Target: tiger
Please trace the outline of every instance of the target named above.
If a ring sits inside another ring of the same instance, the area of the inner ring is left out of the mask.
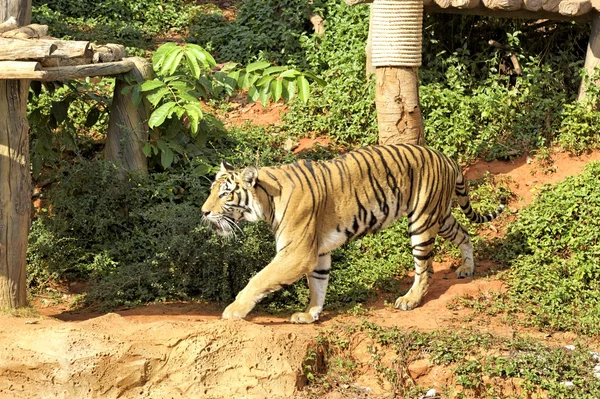
[[[322,312],[331,269],[331,252],[351,240],[384,228],[406,214],[415,270],[414,282],[407,293],[395,300],[394,308],[402,310],[411,310],[418,306],[426,293],[433,274],[432,257],[435,240],[438,235],[454,243],[460,249],[462,262],[455,272],[458,278],[471,277],[474,272],[473,247],[468,233],[451,214],[451,202],[454,194],[463,212],[472,222],[481,223],[495,219],[505,208],[507,198],[501,197],[499,206],[495,212],[482,216],[471,209],[467,181],[457,163],[441,152],[422,146],[406,144],[368,146],[347,152],[336,158],[324,161],[303,160],[275,167],[247,167],[236,171],[228,162],[222,162],[213,182],[208,196],[201,208],[202,218],[215,228],[220,236],[234,235],[240,221],[256,222],[263,219],[270,226],[275,238],[276,254],[270,263],[254,276],[221,314],[224,319],[245,318],[258,302],[267,295],[295,282],[303,276],[307,277],[310,294],[310,302],[305,312],[293,313],[290,322],[307,324],[317,321]]]

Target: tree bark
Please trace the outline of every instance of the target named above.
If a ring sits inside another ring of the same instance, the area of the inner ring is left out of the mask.
[[[404,143],[409,143],[423,145],[425,141],[418,91],[418,67],[376,67],[376,104],[379,132],[379,144]]]
[[[31,183],[29,153],[29,127],[26,116],[29,80],[18,80],[12,81],[0,80],[0,309],[9,309],[26,306],[26,255],[28,234],[30,225],[31,193]],[[0,0],[0,22],[6,22],[11,16],[15,17],[19,25],[28,25],[31,19],[31,0]]]
[[[150,109],[149,103],[143,97],[140,104],[134,104],[131,91],[127,94],[122,94],[123,89],[130,85],[126,80],[118,77],[115,86],[104,153],[105,159],[122,165],[125,170],[140,172],[147,175],[147,158],[143,152],[143,148],[148,139],[148,120]],[[142,58],[127,58],[135,63],[135,68],[128,74],[133,81],[142,82],[153,77],[152,65]]]
[[[594,10],[592,13],[592,25],[590,37],[587,48],[587,51],[584,66],[590,79],[593,76],[596,68],[600,67],[600,13]],[[582,81],[579,88],[578,101],[583,101],[586,95],[585,81]],[[600,87],[600,81],[595,81],[594,84]]]
[[[0,309],[9,309],[26,306],[26,255],[27,241],[30,224],[31,194],[31,183],[29,157],[29,128],[26,116],[26,104],[29,87],[29,81],[18,80],[14,81],[0,80],[0,115],[10,115],[10,118],[0,118]]]

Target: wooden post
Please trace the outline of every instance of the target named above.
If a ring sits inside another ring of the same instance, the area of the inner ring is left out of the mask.
[[[424,133],[418,91],[418,67],[376,67],[376,89],[375,98],[379,131],[379,144],[406,143],[424,145]]]
[[[373,16],[370,4],[369,7],[369,27],[366,48],[365,46],[366,62],[366,76],[367,80],[371,80],[371,75],[375,74],[375,69],[372,64],[373,42],[373,26],[372,22]]]
[[[27,242],[30,224],[31,196],[31,183],[29,153],[29,127],[26,114],[29,80],[0,80],[0,309],[10,309],[26,306],[26,256]],[[30,23],[31,13],[31,0],[1,0],[0,5],[0,22],[6,22],[12,15],[21,26]]]
[[[143,148],[148,139],[148,120],[150,109],[149,103],[143,98],[140,104],[134,105],[131,91],[127,94],[122,94],[123,89],[131,84],[124,79],[118,77],[115,86],[104,153],[105,159],[122,165],[127,170],[140,172],[147,175],[147,158],[143,152]],[[142,82],[153,77],[152,65],[143,58],[127,58],[135,63],[135,68],[127,74],[133,81]]]
[[[591,78],[594,74],[596,68],[600,67],[600,13],[594,10],[592,13],[592,26],[590,38],[588,44],[584,67],[586,70],[589,77]],[[579,90],[578,97],[578,101],[582,101],[585,97],[585,81],[582,81]],[[600,86],[600,81],[596,81],[595,84]]]

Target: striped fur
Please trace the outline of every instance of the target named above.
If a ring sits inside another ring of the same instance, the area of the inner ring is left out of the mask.
[[[445,155],[425,147],[410,145],[386,145],[365,147],[345,154],[338,158],[322,162],[303,161],[278,167],[248,168],[237,172],[225,163],[217,175],[209,196],[202,208],[205,219],[213,223],[221,235],[231,234],[239,220],[255,221],[261,219],[270,224],[276,238],[277,254],[271,263],[255,276],[224,311],[223,318],[244,318],[263,296],[297,280],[303,275],[307,275],[311,298],[307,311],[292,315],[292,322],[311,323],[317,319],[322,310],[331,264],[330,252],[352,239],[384,228],[403,215],[407,216],[415,267],[415,281],[407,294],[397,299],[394,307],[405,310],[415,308],[426,293],[432,273],[432,251],[437,234],[453,242],[461,249],[462,264],[456,271],[458,278],[472,276],[474,268],[472,244],[467,232],[451,215],[451,199],[455,194],[463,212],[475,223],[487,222],[498,216],[504,208],[504,200],[496,212],[483,216],[473,211],[469,201],[467,184],[458,165]]]

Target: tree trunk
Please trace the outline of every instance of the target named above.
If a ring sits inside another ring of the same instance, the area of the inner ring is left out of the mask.
[[[9,309],[26,306],[26,254],[28,234],[30,225],[31,195],[31,183],[29,153],[29,128],[26,116],[29,80],[0,81],[0,275],[0,309]],[[31,17],[31,0],[0,0],[0,22],[6,21],[12,16],[16,18],[19,25],[29,24]]]
[[[379,144],[408,143],[423,145],[425,141],[418,92],[418,67],[376,67],[376,104],[379,132]]]
[[[592,11],[592,27],[590,37],[588,44],[584,67],[586,70],[589,77],[592,78],[596,68],[600,67],[600,13],[597,11]],[[585,80],[580,85],[578,96],[578,101],[582,101],[586,95]],[[593,83],[600,86],[600,81],[597,81]]]
[[[133,104],[132,91],[127,94],[122,94],[123,89],[131,84],[124,79],[117,78],[115,86],[105,147],[105,159],[122,165],[126,170],[139,172],[147,174],[147,158],[143,152],[143,148],[148,139],[148,120],[150,108],[149,103],[143,98],[139,104]],[[135,62],[136,67],[128,74],[134,81],[142,82],[153,77],[153,71],[151,65],[145,60],[141,58],[128,58]]]

